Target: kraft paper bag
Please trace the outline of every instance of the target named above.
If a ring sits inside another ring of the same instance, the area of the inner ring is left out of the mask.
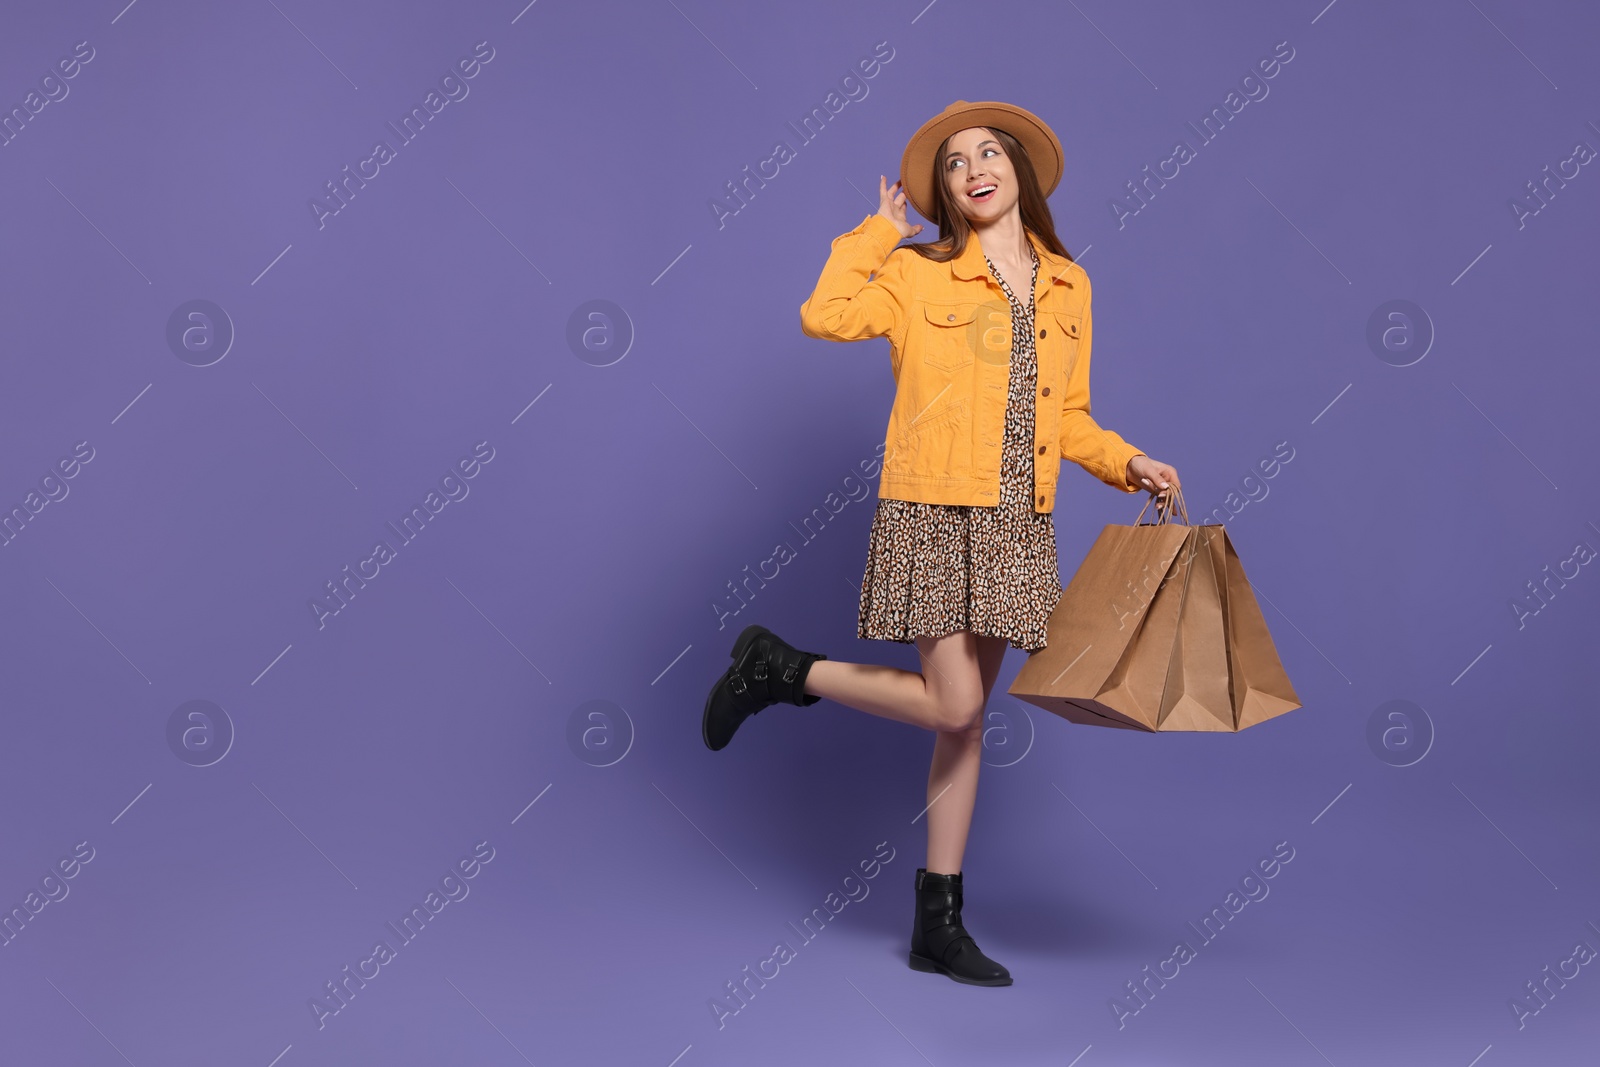
[[[1184,591],[1178,632],[1172,646],[1157,728],[1163,731],[1235,731],[1235,718],[1230,686],[1229,646],[1223,597],[1224,574],[1213,546],[1220,548],[1224,536],[1220,523],[1192,527],[1180,558],[1184,563]]]
[[[1136,729],[1155,730],[1161,721],[1163,701],[1184,600],[1185,584],[1181,574],[1186,565],[1188,539],[1186,535],[1140,624],[1120,660],[1110,673],[1094,699],[1073,701],[1079,707]]]
[[[1223,560],[1225,575],[1224,583],[1229,633],[1230,673],[1232,685],[1235,729],[1243,729],[1302,706],[1282,664],[1260,608],[1235,550],[1224,529],[1219,527],[1222,531],[1218,547]]]
[[[1096,700],[1108,683],[1113,692],[1130,685],[1127,669],[1114,676],[1136,634],[1149,625],[1170,633],[1176,629],[1179,607],[1168,580],[1187,535],[1187,528],[1162,521],[1130,526],[1112,524],[1105,526],[1059,599],[1047,624],[1047,646],[1029,656],[1008,692],[1074,722],[1140,729],[1153,729],[1154,717],[1147,724],[1134,709],[1159,705],[1159,690],[1150,697],[1148,676],[1142,673],[1131,680],[1137,690],[1106,705]]]
[[[1153,523],[1106,527],[1065,590],[1049,620],[1047,647],[1030,656],[1008,692],[1076,723],[1159,732],[1233,732],[1300,706],[1280,661],[1239,559],[1222,524],[1189,526],[1180,491],[1174,492]],[[1175,514],[1183,516],[1182,525],[1167,521]]]

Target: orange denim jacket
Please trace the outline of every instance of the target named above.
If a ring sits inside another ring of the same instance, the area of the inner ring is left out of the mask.
[[[989,274],[976,233],[970,236],[963,254],[945,264],[927,260],[911,250],[895,250],[902,237],[891,221],[875,213],[835,240],[814,292],[801,306],[801,327],[806,336],[841,341],[887,336],[897,390],[888,421],[879,496],[932,503],[987,506],[997,505],[1012,344],[1011,308],[1004,292]],[[1101,428],[1090,415],[1091,290],[1087,274],[1079,265],[1049,251],[1030,233],[1040,264],[1034,301],[1038,374],[1035,403],[1033,511],[1053,511],[1061,458],[1070,459],[1109,485],[1132,493],[1143,487],[1126,481],[1127,462],[1142,452],[1111,431]]]

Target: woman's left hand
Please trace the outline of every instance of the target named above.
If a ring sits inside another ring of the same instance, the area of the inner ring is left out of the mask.
[[[1181,490],[1181,484],[1176,471],[1171,465],[1154,460],[1146,455],[1140,454],[1130,460],[1127,467],[1128,479],[1131,483],[1143,485],[1146,489],[1156,496],[1158,505],[1165,503],[1167,495],[1165,491],[1168,486]]]

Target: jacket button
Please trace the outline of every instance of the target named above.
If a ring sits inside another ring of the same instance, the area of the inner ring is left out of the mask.
[[[1041,506],[1045,503],[1045,497],[1042,495],[1038,497],[1038,502]]]
[[[1046,445],[1040,445],[1038,449],[1038,454],[1043,455],[1046,453]]]
[[[1050,392],[1050,387],[1046,386],[1042,389],[1041,396],[1049,396]]]
[[[1039,336],[1042,338],[1047,336],[1047,329],[1041,329]]]
[[[953,313],[948,315],[947,316],[947,321],[954,321],[956,317]]]

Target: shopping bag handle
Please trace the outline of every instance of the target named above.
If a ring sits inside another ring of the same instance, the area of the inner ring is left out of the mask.
[[[1167,524],[1174,514],[1181,516],[1182,524],[1189,525],[1189,520],[1180,487],[1172,484],[1166,492],[1166,500],[1164,504],[1158,504],[1156,520],[1152,525]],[[1135,525],[1143,525],[1142,519],[1155,494],[1148,495],[1136,521]]]

